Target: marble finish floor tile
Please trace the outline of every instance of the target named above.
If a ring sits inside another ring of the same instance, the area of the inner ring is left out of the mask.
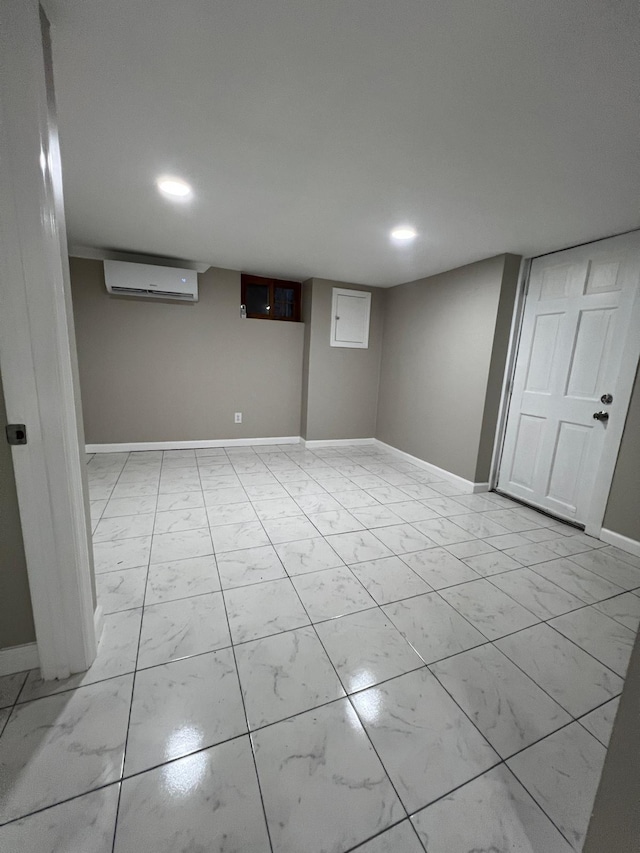
[[[326,489],[320,484],[310,478],[301,481],[287,482],[283,483],[283,487],[284,497],[287,494],[295,498],[305,495],[326,494]]]
[[[640,598],[632,593],[626,593],[596,604],[595,608],[634,632],[638,632],[638,627],[640,623]]]
[[[107,614],[128,609],[142,607],[144,601],[147,572],[147,567],[140,567],[120,571],[108,572],[96,576],[96,591],[98,604],[103,607],[103,613]]]
[[[343,506],[335,497],[329,494],[320,494],[316,495],[303,495],[295,498],[295,503],[301,511],[308,514],[342,510]]]
[[[121,516],[102,519],[98,524],[93,535],[93,542],[103,542],[120,540],[151,535],[154,527],[154,513],[136,514],[128,516]]]
[[[435,592],[383,606],[383,611],[423,659],[428,664],[485,643],[486,638]]]
[[[486,537],[485,541],[491,545],[494,548],[502,551],[507,549],[529,544],[531,540],[526,538],[529,534],[512,533],[502,534],[502,535]],[[534,533],[539,531],[530,531]]]
[[[155,604],[145,607],[142,626],[138,659],[138,668],[143,668],[222,648],[230,645],[230,640],[222,593],[213,593]]]
[[[606,752],[605,748],[590,734],[577,723],[573,723],[525,750],[507,761],[507,765],[557,826],[564,836],[578,851],[582,848]]]
[[[428,853],[453,853],[458,851],[482,853],[551,853],[569,853],[573,850],[527,792],[507,768],[499,766],[410,817]]]
[[[102,515],[103,519],[122,516],[130,516],[136,514],[152,514],[156,511],[156,507],[158,500],[154,494],[154,496],[127,498],[113,498],[107,502]]]
[[[131,711],[125,767],[125,775],[131,775],[247,732],[233,652],[228,648],[142,670],[136,674]]]
[[[636,633],[600,611],[594,606],[560,616],[550,621],[551,626],[619,675],[624,678],[635,639]]]
[[[440,592],[443,598],[489,639],[493,640],[530,626],[539,621],[538,617],[523,607],[487,580],[480,579],[467,583],[445,589]]]
[[[438,545],[447,545],[467,541],[476,537],[447,518],[441,518],[415,522],[414,526],[434,543]]]
[[[99,643],[96,658],[87,671],[74,674],[66,679],[43,681],[38,668],[30,671],[19,698],[19,702],[26,702],[37,698],[67,691],[83,686],[99,682],[134,671],[135,667],[143,609],[139,608],[105,615],[103,629]]]
[[[252,503],[248,502],[244,503],[238,503],[218,505],[206,508],[209,525],[212,527],[237,523],[258,521],[259,519]]]
[[[619,696],[580,718],[580,723],[607,748],[609,741],[619,703]]]
[[[17,699],[21,689],[24,684],[28,674],[26,670],[23,672],[0,676],[0,708],[4,708],[12,706]]]
[[[421,502],[427,507],[434,510],[439,516],[446,517],[468,514],[468,509],[455,499],[448,497],[442,496],[437,498],[427,499]]]
[[[483,513],[489,511],[495,510],[495,504],[484,494],[473,494],[469,495],[461,495],[455,499],[456,501],[467,508],[468,512],[473,513]]]
[[[288,497],[271,499],[259,500],[253,502],[253,506],[258,517],[262,521],[280,518],[286,518],[303,514],[303,511],[293,498]]]
[[[419,841],[416,834],[409,821],[406,820],[401,823],[382,833],[363,845],[357,848],[357,853],[424,853],[424,850]]]
[[[282,579],[227,590],[224,594],[233,642],[237,644],[308,625],[310,621],[290,579]]]
[[[510,557],[523,565],[528,566],[549,561],[557,558],[558,555],[541,543],[530,543],[530,544],[504,550],[505,555]]]
[[[39,853],[44,850],[53,853],[112,853],[119,793],[119,784],[113,784],[37,813],[0,828],[0,848],[8,853]]]
[[[171,533],[154,534],[151,552],[151,563],[165,562],[209,555],[214,553],[210,534],[208,528],[189,530]]]
[[[279,519],[273,519],[264,521],[264,528],[272,544],[279,544],[288,542],[316,538],[318,535],[318,530],[306,517],[301,515],[301,516]]]
[[[332,496],[345,508],[350,510],[363,507],[372,506],[379,506],[380,504],[376,499],[363,490],[357,489],[340,492],[334,492]]]
[[[260,730],[252,735],[256,760],[273,848],[277,853],[320,853],[327,850],[346,851],[403,818],[405,813],[386,774],[349,702],[346,698]]]
[[[623,685],[622,679],[547,624],[540,624],[496,641],[495,645],[574,717],[580,716],[602,704],[620,693]]]
[[[519,510],[511,509],[502,509],[489,511],[485,513],[486,518],[496,522],[509,531],[513,533],[518,533],[541,527],[547,527],[544,521],[540,522],[532,521],[526,518]]]
[[[177,560],[150,565],[148,574],[145,601],[146,605],[154,604],[219,591],[220,587],[215,557],[211,555],[202,557],[195,557],[183,560]]]
[[[381,504],[378,506],[361,506],[351,512],[352,516],[360,523],[361,527],[365,527],[369,529],[373,527],[387,527],[392,524],[401,524],[403,519],[388,507]],[[335,533],[346,532],[336,530]]]
[[[395,554],[405,554],[426,549],[434,545],[433,541],[423,534],[416,530],[414,526],[410,524],[399,524],[390,526],[378,527],[373,531],[374,535],[381,541]]]
[[[372,487],[364,487],[368,494],[381,504],[392,504],[398,502],[405,502],[410,496],[399,488],[386,484],[381,485]],[[360,480],[365,478],[356,478]]]
[[[151,536],[100,542],[94,542],[93,547],[95,573],[99,573],[143,566],[148,566],[151,544]]]
[[[607,546],[602,549],[603,553],[627,563],[637,568],[640,568],[640,556],[633,555],[630,553],[614,546]],[[597,546],[599,547],[603,545],[603,543],[596,539]]]
[[[393,552],[369,531],[355,532],[332,535],[326,538],[327,543],[331,546],[346,563],[350,564],[367,561],[384,557],[391,556]]]
[[[506,529],[496,522],[484,517],[482,513],[477,512],[466,515],[459,515],[455,517],[455,523],[470,533],[476,538],[481,538],[494,537],[509,533]],[[474,495],[466,497],[476,497]]]
[[[168,511],[175,511],[184,509],[204,507],[204,501],[202,491],[198,492],[188,492],[174,493],[166,495],[159,494],[157,497],[157,512]]]
[[[0,822],[5,822],[117,780],[120,774],[123,760],[133,676],[128,675],[16,706],[0,739],[0,765],[3,771],[2,796],[0,800]]]
[[[585,602],[579,598],[567,592],[555,584],[528,568],[516,570],[492,576],[490,579],[491,583],[513,598],[540,619],[545,620],[585,606]]]
[[[0,784],[0,807],[11,809],[11,822],[0,826],[0,848],[55,853],[176,853],[203,849],[228,853],[417,853],[424,847],[432,853],[488,849],[501,853],[564,853],[580,847],[587,801],[573,790],[607,743],[622,687],[629,642],[640,620],[640,559],[495,493],[472,494],[471,488],[438,477],[380,447],[344,445],[314,449],[285,445],[87,455],[98,597],[106,616],[97,658],[87,672],[43,683],[39,670],[0,678],[0,754],[12,751],[10,785]],[[108,694],[124,683],[122,708],[112,713]],[[557,811],[549,816],[568,834],[569,843],[544,813],[546,798]],[[519,762],[524,789],[503,761]],[[22,719],[24,731],[17,739],[13,721]]]
[[[425,505],[424,501],[414,500],[410,500],[398,503],[394,503],[392,507],[385,507],[386,511],[400,520],[410,523],[439,517],[439,515],[435,510],[430,508]],[[358,513],[354,513],[361,521],[362,519]]]
[[[208,524],[207,514],[204,508],[189,508],[183,509],[158,512],[155,517],[154,533],[156,534],[180,532],[181,531],[202,528],[206,528]]]
[[[351,568],[353,573],[373,598],[379,605],[430,592],[432,588],[404,562],[397,556],[355,564]],[[640,606],[640,599],[636,600]]]
[[[341,509],[324,512],[310,513],[308,518],[322,535],[326,535],[350,532],[364,529],[364,525],[353,515],[345,509]]]
[[[486,577],[515,569],[522,568],[522,564],[513,559],[500,550],[464,558],[465,563],[477,574]]]
[[[422,660],[393,624],[379,608],[352,614],[318,624],[316,628],[322,642],[348,693],[367,688],[375,684],[405,673],[424,665]]]
[[[574,555],[569,559],[575,563],[626,590],[634,589],[640,587],[640,569],[633,566],[624,560],[619,559],[605,551],[598,549]]]
[[[246,735],[125,780],[123,784],[115,841],[114,853],[174,853],[200,850],[251,853],[264,853],[269,850],[269,842],[249,739]]]
[[[496,753],[428,670],[423,668],[353,695],[352,701],[407,811],[412,813],[498,763],[499,759]]]
[[[297,576],[293,578],[293,584],[312,622],[317,622],[341,616],[375,606],[377,604],[347,566]]]
[[[426,582],[435,590],[478,579],[478,574],[454,556],[446,548],[438,547],[402,555],[402,560]]]
[[[221,486],[216,488],[206,489],[203,492],[205,505],[207,508],[220,505],[227,505],[247,502],[249,492],[239,486]]]
[[[210,531],[214,550],[217,555],[227,552],[262,546],[271,544],[261,521],[249,521],[210,527]]]
[[[446,550],[459,559],[489,553],[495,550],[494,547],[485,540],[474,539],[459,543],[456,543],[446,546]]]
[[[622,588],[580,566],[568,559],[557,559],[550,562],[534,565],[532,570],[571,594],[581,599],[589,605],[623,592]]]
[[[224,589],[287,577],[284,567],[273,546],[269,545],[233,551],[218,554],[217,561],[221,584]]]
[[[334,669],[313,628],[305,627],[239,645],[235,650],[238,669],[250,728],[255,729],[340,698],[345,695]]]
[[[506,758],[571,721],[571,716],[565,711],[502,653],[490,643],[431,665],[430,669],[453,698],[462,708],[500,755]]]
[[[343,561],[323,537],[279,544],[275,546],[278,555],[284,566],[287,573],[291,576],[333,568],[344,565]]]

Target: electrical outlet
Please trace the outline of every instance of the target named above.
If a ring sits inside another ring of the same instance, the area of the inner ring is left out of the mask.
[[[241,424],[242,422],[242,413],[240,412],[236,412],[234,416],[234,420],[236,424]]]

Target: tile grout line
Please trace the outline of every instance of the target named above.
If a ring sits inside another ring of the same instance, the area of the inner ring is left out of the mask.
[[[257,786],[261,804],[264,822],[270,849],[273,853],[273,846],[260,777],[259,775],[254,745],[248,718],[244,694],[235,651],[233,644],[233,639],[226,601],[219,570],[216,558],[216,570],[218,574],[223,605],[234,663],[236,678],[241,699],[248,739],[249,747],[251,753]]]
[[[158,479],[158,490],[156,494],[156,507],[154,515],[145,582],[145,587],[142,602],[137,644],[129,705],[129,711],[127,722],[119,781],[119,787],[113,828],[112,853],[115,853],[118,825],[119,821],[128,744],[137,675],[137,666],[139,657],[145,611],[145,604],[153,544],[153,531],[155,527],[158,500],[163,463],[160,464],[160,475]],[[124,464],[129,460],[130,454]]]

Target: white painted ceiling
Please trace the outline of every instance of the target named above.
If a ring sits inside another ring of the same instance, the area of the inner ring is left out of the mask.
[[[411,280],[499,253],[537,254],[640,226],[640,4],[630,0],[49,0],[70,244],[176,257],[292,279],[316,276],[385,286]],[[175,205],[159,196],[153,182],[159,173],[174,173],[192,183],[196,196],[190,205]],[[412,223],[420,233],[413,246],[400,248],[389,243],[388,229],[400,223]]]

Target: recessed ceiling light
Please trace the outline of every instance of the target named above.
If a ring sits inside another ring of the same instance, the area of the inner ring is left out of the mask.
[[[398,226],[391,231],[391,236],[393,240],[400,242],[407,242],[413,240],[417,235],[416,229],[410,226]]]
[[[175,177],[161,177],[157,179],[158,189],[167,196],[178,199],[178,198],[185,199],[192,194],[192,188],[184,181]]]

